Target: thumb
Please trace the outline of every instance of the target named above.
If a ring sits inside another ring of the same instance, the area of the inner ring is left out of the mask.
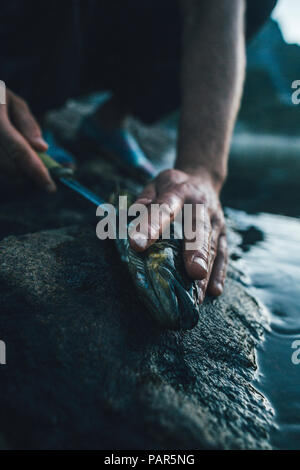
[[[48,149],[48,145],[42,137],[42,133],[40,127],[31,112],[26,102],[20,98],[13,94],[10,101],[9,112],[11,121],[18,130],[32,147],[37,151],[44,152]]]

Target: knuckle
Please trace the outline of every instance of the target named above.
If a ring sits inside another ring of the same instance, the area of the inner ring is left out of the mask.
[[[172,182],[173,180],[173,171],[175,170],[169,169],[167,170],[165,170],[159,174],[158,179],[158,181],[162,183],[167,182]]]
[[[200,203],[201,203],[208,206],[210,209],[211,204],[210,203],[210,198],[206,192],[199,188],[194,186],[194,185],[190,183],[190,191],[194,193],[195,194],[195,198],[199,204]]]
[[[174,196],[180,200],[185,198],[185,188],[184,184],[175,184],[175,185],[171,187],[171,189],[169,193],[174,200]]]
[[[210,247],[210,255],[213,259],[215,257],[216,253],[216,249],[215,244],[212,244]]]
[[[164,184],[171,185],[175,185],[182,182],[183,180],[182,172],[180,170],[172,169],[166,169],[159,174],[157,179],[159,183]]]
[[[180,182],[175,185],[176,192],[187,200],[191,202],[194,202],[194,196],[193,198],[194,192],[194,188],[192,184],[188,181],[183,181],[185,182]]]
[[[168,178],[172,178],[174,177],[174,173],[177,171],[173,169],[168,169],[163,172],[163,176],[164,176]]]
[[[203,228],[205,233],[208,234],[211,232],[212,227],[210,222],[208,218],[205,218],[203,224]]]
[[[207,263],[209,258],[210,252],[209,248],[207,244],[203,244],[203,245],[200,250],[197,250],[194,255],[193,258],[199,258],[203,260]]]
[[[220,228],[224,226],[225,225],[225,221],[224,216],[222,213],[217,213],[212,216],[212,225],[215,227]]]
[[[175,191],[179,194],[186,193],[187,188],[187,184],[186,182],[182,182],[180,183],[176,183],[174,187]]]
[[[221,247],[219,247],[218,250],[218,256],[221,260],[225,260],[226,256],[226,250],[225,250]]]
[[[218,251],[218,258],[226,265],[228,261],[228,251],[226,246],[219,246]]]
[[[170,201],[168,200],[164,200],[159,203],[159,208],[160,212],[166,215],[172,216],[174,212],[174,208]]]
[[[221,234],[219,238],[219,244],[220,248],[224,251],[227,251],[227,238],[225,234]]]

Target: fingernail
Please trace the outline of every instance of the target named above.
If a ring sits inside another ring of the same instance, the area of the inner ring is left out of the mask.
[[[56,187],[54,183],[50,183],[45,186],[45,190],[50,193],[52,193],[56,191]]]
[[[36,143],[37,144],[43,147],[48,148],[48,145],[46,141],[41,137],[35,137],[34,140]]]
[[[192,260],[193,263],[197,263],[203,270],[207,272],[208,271],[208,267],[207,264],[202,258],[198,257],[194,257]]]
[[[220,282],[215,282],[214,285],[214,287],[217,293],[218,291],[219,295],[222,294],[223,290],[223,288],[224,288],[222,283]]]
[[[136,233],[131,236],[131,240],[133,240],[138,247],[142,249],[145,249],[147,245],[148,240],[146,236],[144,234],[140,233]]]

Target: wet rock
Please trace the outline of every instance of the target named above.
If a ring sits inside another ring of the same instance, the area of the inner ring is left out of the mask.
[[[154,327],[137,298],[126,270],[121,264],[113,242],[97,240],[94,226],[86,224],[9,237],[1,241],[0,282],[0,336],[7,344],[7,365],[0,368],[0,430],[11,448],[26,448],[171,449],[221,448],[262,449],[269,448],[269,432],[273,417],[268,401],[250,385],[256,371],[255,348],[262,339],[264,316],[257,303],[245,290],[238,272],[231,266],[224,295],[217,300],[208,299],[203,306],[197,328],[187,332],[162,332]]]
[[[265,317],[257,302],[246,291],[247,279],[234,266],[230,267],[224,295],[217,300],[207,299],[202,307],[199,323],[193,330],[185,332],[160,331],[152,323],[138,299],[126,269],[122,264],[113,242],[97,240],[95,230],[97,221],[93,207],[63,188],[54,196],[44,195],[27,187],[14,188],[6,180],[0,180],[0,338],[6,342],[7,364],[0,367],[0,447],[39,449],[95,448],[100,449],[182,449],[219,448],[264,449],[270,447],[269,431],[273,423],[272,410],[266,399],[251,384],[256,372],[255,349],[263,339]],[[138,184],[107,161],[76,146],[80,180],[107,201],[112,192],[122,189],[138,189]],[[144,128],[132,121],[131,128],[149,155],[159,155],[163,166],[174,160],[174,136]],[[71,103],[66,111],[52,114],[52,127],[63,140],[70,143],[83,115],[92,111],[95,103],[94,98],[86,104]],[[230,230],[233,260],[242,256],[239,237]]]

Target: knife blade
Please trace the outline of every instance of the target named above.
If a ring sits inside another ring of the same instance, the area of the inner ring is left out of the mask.
[[[86,199],[92,203],[97,206],[105,204],[105,201],[95,193],[81,184],[77,180],[73,178],[74,172],[72,168],[65,167],[56,162],[52,157],[45,153],[38,153],[39,158],[40,158],[54,179],[59,181],[72,190]]]

